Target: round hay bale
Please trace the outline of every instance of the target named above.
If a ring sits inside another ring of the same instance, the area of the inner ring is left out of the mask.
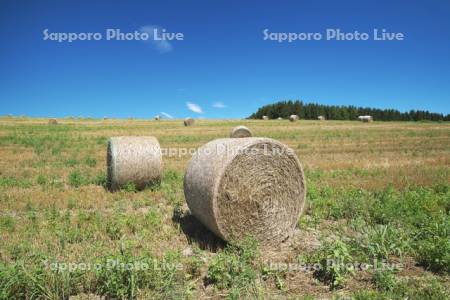
[[[283,120],[283,118],[282,117],[278,117],[277,120]]]
[[[293,150],[273,139],[251,137],[236,139],[232,138],[218,139],[210,142],[199,148],[188,164],[184,179],[184,193],[189,208],[193,215],[208,228],[218,236],[227,241],[239,240],[249,235],[257,239],[261,245],[276,245],[291,236],[304,207],[306,191],[304,175],[301,165]]]
[[[236,126],[231,132],[230,137],[233,138],[237,138],[252,137],[252,134],[250,130],[245,126]]]
[[[159,121],[160,120],[160,116],[158,115],[157,114],[154,118],[154,120]]]
[[[187,118],[185,118],[184,122],[184,126],[190,126],[194,124],[194,119],[189,117]]]
[[[108,187],[112,190],[116,190],[130,183],[134,184],[137,189],[141,189],[150,184],[160,181],[162,172],[162,159],[160,146],[158,141],[155,137],[147,136],[124,136],[120,137],[111,137],[108,142],[107,151],[107,177]]]
[[[262,116],[262,119],[265,120],[269,120],[269,117],[267,116]]]
[[[373,117],[369,115],[365,115],[367,116],[358,116],[358,119],[363,122],[371,122],[373,121]]]
[[[58,123],[58,121],[56,119],[52,118],[53,119],[49,119],[48,122],[49,125],[57,125]]]
[[[299,119],[298,115],[290,115],[289,120],[292,122],[297,121]]]

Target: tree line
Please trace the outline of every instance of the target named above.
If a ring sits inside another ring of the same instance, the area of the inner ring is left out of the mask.
[[[433,113],[428,111],[418,110],[412,110],[408,112],[403,112],[393,109],[382,109],[365,107],[325,105],[313,103],[305,103],[299,100],[295,101],[290,100],[288,101],[282,101],[272,104],[266,105],[260,108],[248,118],[251,119],[260,119],[264,116],[268,116],[270,119],[283,118],[287,118],[291,115],[298,115],[302,119],[317,119],[319,115],[324,117],[329,120],[357,120],[358,116],[363,115],[368,115],[372,116],[374,120],[383,121],[420,121],[424,120],[435,121],[450,121],[450,114],[445,115],[440,113]]]

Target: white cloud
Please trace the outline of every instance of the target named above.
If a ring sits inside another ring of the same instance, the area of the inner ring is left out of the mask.
[[[148,25],[140,28],[140,32],[142,33],[146,33],[149,35],[149,39],[145,42],[148,42],[157,50],[161,53],[165,53],[169,52],[173,50],[173,46],[166,40],[155,40],[155,31],[157,32],[161,32],[161,27],[153,25]]]
[[[165,112],[161,112],[162,115],[170,119],[171,119],[175,118],[171,115]]]
[[[215,108],[223,108],[227,107],[224,103],[220,102],[215,102],[212,106]]]
[[[186,104],[189,110],[190,110],[197,113],[202,114],[203,114],[203,112],[202,108],[198,105],[194,103],[188,102],[186,102]]]

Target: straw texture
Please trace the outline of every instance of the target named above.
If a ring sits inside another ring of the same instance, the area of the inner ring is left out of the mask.
[[[185,174],[184,185],[185,198],[192,214],[214,233],[226,241],[234,241],[250,235],[257,239],[263,245],[275,245],[291,236],[304,206],[306,189],[303,170],[299,161],[294,152],[286,146],[275,140],[267,138],[232,138],[215,140],[199,148],[190,161]]]
[[[119,189],[129,183],[133,183],[137,189],[142,189],[149,184],[160,181],[162,172],[162,161],[160,145],[158,141],[155,137],[145,136],[123,136],[109,138],[107,150],[107,171],[108,185],[111,190]]]

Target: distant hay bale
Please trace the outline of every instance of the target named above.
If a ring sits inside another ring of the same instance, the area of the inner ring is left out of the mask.
[[[194,124],[194,119],[189,117],[187,119],[186,117],[183,123],[184,123],[184,126],[190,126]]]
[[[298,115],[290,115],[289,120],[292,122],[297,121],[299,119]]]
[[[323,121],[327,120],[326,119],[324,116],[318,116],[318,120]]]
[[[252,133],[251,133],[250,129],[245,126],[238,126],[232,129],[230,136],[232,138],[237,138],[252,137]]]
[[[57,125],[58,123],[58,121],[56,119],[52,118],[48,120],[48,124],[51,125]]]
[[[277,120],[283,120],[283,118],[282,117],[278,117]]]
[[[103,120],[108,120],[108,118],[109,117],[105,116],[104,115]]]
[[[162,172],[162,161],[160,145],[158,141],[155,137],[147,136],[124,136],[120,137],[111,137],[108,142],[107,153],[107,175],[108,187],[112,190],[118,189],[130,183],[134,184],[137,189],[141,189],[150,184],[160,181]]]
[[[161,119],[159,115],[156,115],[154,118],[154,120],[159,121]]]
[[[364,115],[366,116],[358,116],[358,119],[363,122],[371,122],[373,121],[373,117],[369,115]]]
[[[269,117],[267,116],[262,116],[262,119],[265,120],[269,120]]]
[[[306,191],[304,174],[300,163],[293,150],[273,139],[252,137],[238,139],[232,138],[218,139],[210,142],[199,148],[188,164],[184,179],[184,193],[190,211],[197,219],[218,236],[227,241],[239,240],[250,234],[263,245],[276,245],[291,236],[303,209]]]

